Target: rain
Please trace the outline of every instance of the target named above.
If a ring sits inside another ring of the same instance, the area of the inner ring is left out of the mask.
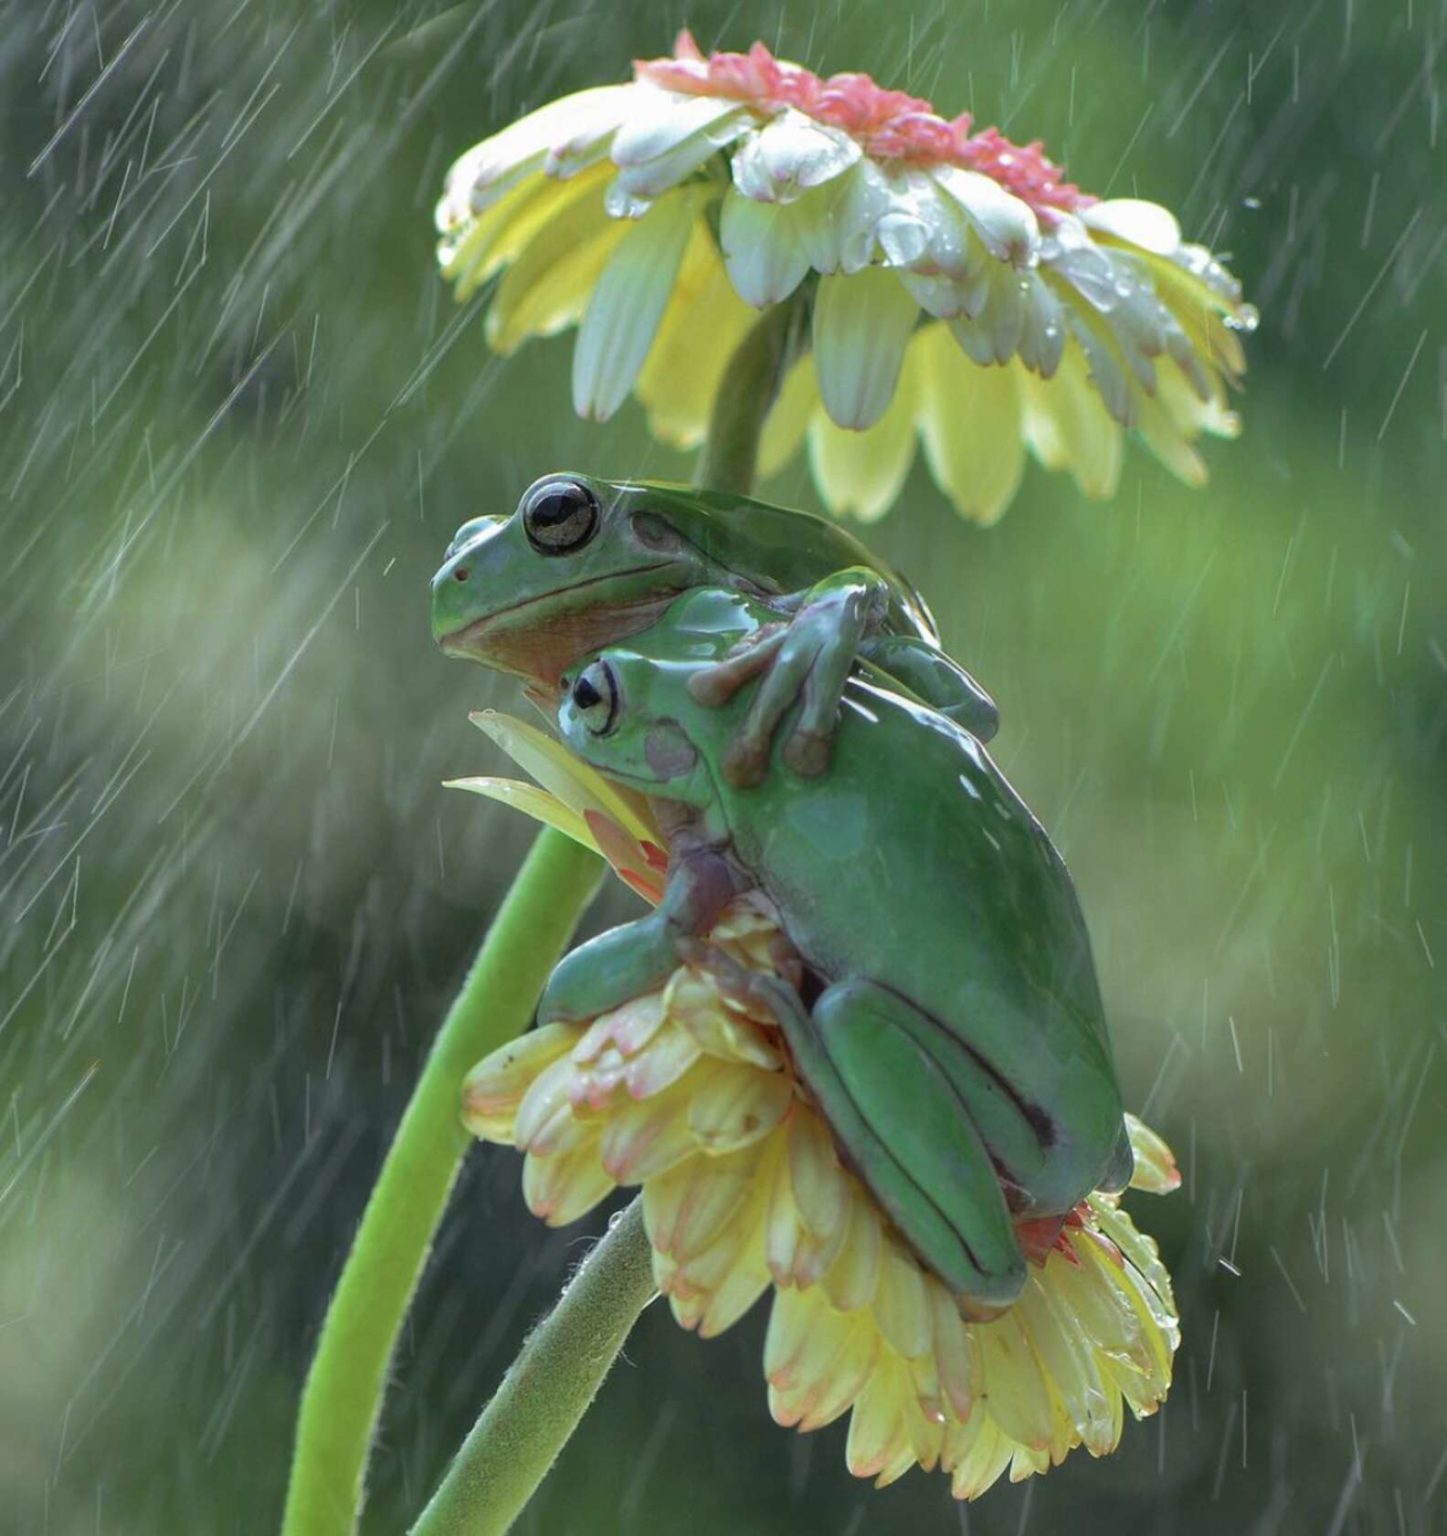
[[[706,47],[769,46],[824,71],[860,70],[1047,147],[1093,192],[1158,199],[1232,265],[1257,309],[1238,442],[1208,444],[1209,484],[1188,489],[1132,444],[1117,495],[1099,503],[1036,464],[996,528],[962,522],[917,462],[895,509],[863,536],[925,589],[946,643],[1000,702],[995,756],[1066,853],[1090,924],[1127,1101],[1175,1147],[1182,1190],[1129,1205],[1175,1276],[1183,1336],[1171,1398],[1120,1447],[957,1507],[942,1477],[915,1472],[880,1492],[846,1474],[841,1424],[803,1438],[770,1422],[761,1370],[763,1308],[709,1342],[650,1307],[591,1413],[517,1528],[521,1532],[1153,1532],[1420,1536],[1447,1528],[1447,1075],[1447,300],[1439,0],[1188,0],[1169,6],[1113,0],[915,0],[887,5],[300,4],[300,0],[12,0],[0,12],[0,1503],[15,1533],[270,1531],[280,1520],[299,1390],[348,1243],[434,1031],[533,832],[519,815],[443,788],[443,779],[507,770],[467,712],[519,704],[514,684],[436,652],[427,629],[427,582],[458,523],[502,511],[549,469],[688,480],[692,457],[651,442],[635,402],[601,427],[572,415],[568,340],[535,340],[504,361],[485,348],[485,292],[458,307],[434,268],[432,212],[448,163],[470,143],[557,94],[619,79],[687,23]],[[400,1530],[416,1515],[515,1352],[608,1217],[552,1232],[527,1213],[513,1151],[470,1152],[393,1364],[361,1529]],[[820,507],[803,457],[760,489],[781,505]],[[587,933],[640,912],[616,883],[590,909]]]

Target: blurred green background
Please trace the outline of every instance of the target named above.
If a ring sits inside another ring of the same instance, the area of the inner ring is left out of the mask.
[[[1095,939],[1130,1101],[1173,1141],[1186,1176],[1178,1196],[1136,1204],[1177,1274],[1185,1333],[1172,1400],[1107,1462],[1087,1459],[958,1511],[942,1478],[915,1473],[881,1494],[845,1475],[842,1424],[805,1439],[771,1425],[760,1372],[762,1314],[704,1344],[651,1308],[597,1408],[521,1527],[528,1532],[1426,1532],[1447,1529],[1447,1130],[1444,1126],[1447,913],[1447,353],[1439,2],[1089,3],[611,4],[12,3],[0,8],[0,521],[0,1525],[14,1533],[266,1531],[277,1521],[298,1384],[342,1253],[430,1035],[531,832],[520,819],[440,788],[441,778],[500,766],[465,714],[514,690],[432,650],[425,584],[453,528],[555,467],[685,478],[690,463],[649,443],[634,405],[602,430],[571,418],[566,341],[534,343],[504,366],[484,352],[478,305],[458,311],[432,268],[430,209],[454,154],[550,95],[619,77],[688,19],[706,46],[766,41],[822,70],[861,69],[1050,145],[1089,190],[1156,197],[1231,260],[1260,309],[1240,443],[1210,448],[1211,486],[1189,493],[1134,450],[1116,501],[1096,506],[1037,468],[997,530],[960,525],[917,465],[900,507],[868,536],[922,583],[955,650],[1001,701],[1000,759],[1072,860]],[[376,1457],[368,1529],[401,1527],[602,1217],[550,1234],[524,1212],[513,1153],[473,1153],[408,1330]],[[801,467],[765,494],[816,505]],[[591,915],[595,927],[635,910],[617,889]]]

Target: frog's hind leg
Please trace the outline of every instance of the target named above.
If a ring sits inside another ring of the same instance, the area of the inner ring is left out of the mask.
[[[696,944],[682,952],[693,963],[707,967],[749,1007],[765,1009],[778,1020],[803,1081],[816,1100],[846,1158],[896,1224],[909,1245],[954,1294],[989,1307],[1009,1306],[1024,1285],[1025,1263],[991,1158],[950,1083],[898,1019],[903,1000],[869,982],[849,982],[827,988],[809,1013],[796,992],[782,982],[746,970],[708,945]]]

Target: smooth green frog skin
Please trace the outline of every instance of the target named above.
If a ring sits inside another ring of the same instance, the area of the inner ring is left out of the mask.
[[[664,902],[653,913],[580,946],[552,975],[538,1018],[583,1020],[660,984],[682,957],[712,965],[724,984],[765,1003],[778,1018],[799,1070],[855,1167],[921,1257],[958,1294],[989,1308],[1017,1297],[1026,1272],[1013,1223],[1066,1214],[1092,1189],[1125,1187],[1132,1161],[1087,933],[1070,877],[1047,835],[972,735],[924,707],[851,679],[829,772],[812,780],[774,770],[760,788],[736,788],[721,769],[744,697],[720,708],[699,708],[689,682],[742,635],[768,621],[767,608],[736,596],[705,592],[685,599],[635,647],[609,648],[575,675],[558,717],[567,745],[605,774],[659,799],[670,831],[671,867]],[[699,943],[730,898],[754,886],[764,891],[820,988],[807,1010],[791,987],[742,972]]]
[[[546,476],[529,488],[510,517],[479,517],[459,529],[432,584],[433,635],[443,650],[516,675],[546,699],[556,698],[559,677],[583,656],[649,629],[682,593],[699,587],[741,592],[768,605],[771,619],[737,657],[727,659],[696,687],[701,700],[722,704],[754,676],[767,676],[740,722],[724,769],[737,784],[758,783],[766,770],[775,732],[790,707],[803,701],[786,740],[786,762],[806,776],[824,771],[846,676],[857,655],[881,669],[894,684],[988,740],[999,724],[995,705],[973,679],[940,650],[934,622],[918,593],[841,527],[823,518],[738,496],[647,482],[616,482],[570,473]]]

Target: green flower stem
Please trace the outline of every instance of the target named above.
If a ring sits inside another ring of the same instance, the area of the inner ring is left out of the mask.
[[[715,401],[697,476],[700,487],[749,494],[753,489],[763,425],[789,367],[807,345],[808,291],[801,288],[792,299],[770,306],[743,339],[726,366]]]
[[[329,1308],[302,1398],[283,1527],[285,1536],[348,1536],[355,1528],[363,1498],[366,1465],[396,1341],[470,1138],[459,1121],[459,1093],[463,1076],[479,1058],[526,1027],[543,986],[597,888],[604,866],[596,855],[557,831],[544,829],[522,865],[440,1030],[384,1162]]]
[[[461,1447],[446,1476],[412,1530],[412,1536],[502,1536],[522,1510],[591,1403],[642,1310],[656,1293],[640,1197],[628,1206],[582,1264],[551,1313],[526,1342],[498,1390]]]

